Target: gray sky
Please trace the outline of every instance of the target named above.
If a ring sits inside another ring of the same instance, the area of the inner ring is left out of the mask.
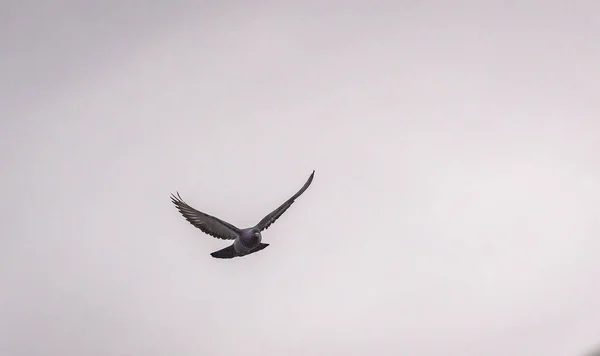
[[[363,1],[229,2],[165,2],[149,7],[141,2],[11,2],[0,5],[0,149],[2,201],[0,208],[0,354],[10,356],[65,355],[107,356],[220,355],[581,355],[600,342],[600,260],[596,257],[600,242],[600,6],[594,1],[381,2]],[[314,184],[262,237],[272,246],[252,256],[226,261],[212,259],[209,253],[228,245],[188,225],[171,204],[168,194],[178,190],[191,205],[241,227],[251,226],[298,189],[315,168]]]

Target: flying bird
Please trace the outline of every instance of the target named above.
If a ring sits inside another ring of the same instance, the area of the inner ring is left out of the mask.
[[[216,217],[210,215],[197,210],[185,203],[177,191],[177,195],[171,195],[171,199],[178,210],[185,219],[194,226],[210,236],[220,239],[227,240],[234,240],[231,245],[215,252],[211,253],[211,257],[222,259],[229,259],[254,253],[266,248],[270,244],[262,243],[262,237],[261,232],[270,227],[294,202],[311,185],[315,172],[314,170],[300,190],[277,208],[267,215],[254,226],[248,228],[240,229],[233,225]]]

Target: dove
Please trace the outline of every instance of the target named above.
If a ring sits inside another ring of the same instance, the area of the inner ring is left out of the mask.
[[[262,242],[262,232],[270,227],[278,218],[282,216],[295,201],[299,197],[303,194],[312,183],[315,171],[314,170],[308,179],[299,191],[263,218],[254,226],[247,228],[241,229],[227,222],[216,217],[200,211],[187,204],[181,197],[179,193],[171,194],[171,198],[172,202],[183,217],[190,223],[204,233],[218,239],[227,240],[233,240],[232,244],[220,250],[211,253],[212,257],[220,259],[229,259],[248,255],[260,251],[270,245]]]

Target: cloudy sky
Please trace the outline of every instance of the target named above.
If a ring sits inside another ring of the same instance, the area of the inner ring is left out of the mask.
[[[164,1],[151,4],[138,1],[14,1],[0,4],[0,190],[0,354],[8,356],[375,355],[581,355],[600,343],[600,184],[600,5],[593,1],[279,1]],[[177,190],[192,206],[242,227],[252,225],[300,188],[313,169],[317,171],[312,186],[262,237],[271,246],[257,254],[232,260],[215,260],[208,254],[228,244],[203,234],[181,218],[168,197]]]

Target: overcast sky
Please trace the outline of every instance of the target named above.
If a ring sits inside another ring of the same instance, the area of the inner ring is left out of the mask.
[[[600,5],[595,1],[276,1],[167,1],[149,6],[139,1],[14,1],[0,4],[0,188],[0,354],[8,356],[377,355],[483,355],[580,356],[600,344]],[[177,191],[194,207],[242,227],[251,226],[301,187],[313,169],[317,171],[311,187],[262,237],[271,246],[256,254],[231,260],[215,260],[208,254],[229,244],[204,234],[184,220],[170,202],[169,194]]]

